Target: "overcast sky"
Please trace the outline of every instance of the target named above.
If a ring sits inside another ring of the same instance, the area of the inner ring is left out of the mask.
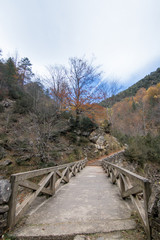
[[[104,78],[115,79],[121,83],[130,85],[146,75],[160,67],[160,0],[0,0],[0,48],[2,49],[4,57],[13,56],[16,49],[21,57],[28,57],[33,65],[33,70],[35,73],[44,74],[46,70],[45,66],[52,64],[67,64],[69,57],[81,57],[85,55],[87,59],[95,57],[95,64],[100,65],[104,73]]]

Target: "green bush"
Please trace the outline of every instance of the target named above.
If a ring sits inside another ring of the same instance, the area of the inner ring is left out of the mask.
[[[14,113],[24,114],[29,112],[32,111],[33,105],[33,101],[31,97],[29,95],[25,94],[21,97],[21,98],[17,100],[15,105],[14,108]]]
[[[72,119],[73,117],[71,113],[72,112],[66,111],[65,111],[61,113],[61,117],[65,119]]]
[[[104,122],[102,124],[103,130],[104,128],[105,133],[109,133],[108,134],[111,132],[111,122],[110,124],[108,120],[104,120]]]
[[[85,131],[90,132],[96,129],[97,128],[97,124],[93,122],[90,118],[84,116],[82,117],[81,118],[79,124],[79,129],[80,127],[81,131]]]
[[[8,94],[11,98],[17,100],[15,99],[19,99],[23,97],[23,94],[25,94],[23,90],[17,85],[13,85],[9,87],[9,94]]]
[[[68,138],[71,143],[76,143],[77,141],[77,135],[73,132],[68,132],[67,135]]]
[[[142,166],[143,168],[144,163],[148,161],[152,162],[156,162],[160,163],[160,135],[155,137],[154,137],[149,134],[145,136],[142,136],[130,137],[128,143],[128,147],[126,151],[125,150],[125,155],[129,161],[134,162],[134,161],[138,163],[138,165]]]
[[[78,143],[78,146],[83,146],[89,143],[90,142],[88,138],[86,137],[80,136]]]

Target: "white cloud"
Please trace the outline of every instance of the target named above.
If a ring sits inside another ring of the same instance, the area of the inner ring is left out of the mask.
[[[96,55],[96,63],[102,65],[103,70],[106,72],[106,76],[115,77],[121,81],[126,81],[136,72],[140,70],[160,57],[160,1],[158,0],[78,0],[30,0],[26,1],[16,0],[12,2],[9,0],[1,0],[0,19],[0,33],[1,31],[0,46],[5,53],[12,52],[17,49],[22,57],[27,56],[33,64],[33,70],[44,74],[46,65],[59,63],[66,64],[69,57],[76,56],[85,56],[89,58]]]

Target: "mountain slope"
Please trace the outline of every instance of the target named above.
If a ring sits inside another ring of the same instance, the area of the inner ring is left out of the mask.
[[[143,88],[148,89],[150,86],[155,85],[160,82],[160,69],[159,67],[156,71],[152,72],[148,75],[146,76],[142,79],[127,89],[121,92],[116,95],[109,98],[103,101],[102,101],[101,105],[104,107],[111,107],[117,102],[118,102],[127,97],[134,96],[140,88]]]

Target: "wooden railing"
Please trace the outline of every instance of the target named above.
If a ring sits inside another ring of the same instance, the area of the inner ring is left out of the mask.
[[[125,169],[111,163],[106,160],[108,159],[103,159],[102,161],[102,165],[107,175],[107,177],[110,177],[113,184],[117,183],[120,189],[120,193],[123,199],[130,197],[141,219],[148,237],[148,239],[151,239],[150,234],[150,229],[148,217],[148,204],[151,192],[150,181],[147,179],[131,172]]]
[[[87,159],[75,162],[54,167],[47,168],[20,173],[11,175],[11,181],[12,193],[9,205],[9,209],[8,226],[11,230],[14,226],[23,215],[31,204],[40,193],[46,194],[50,196],[54,195],[56,191],[61,183],[68,183],[71,177],[76,175],[76,173],[81,171],[85,166],[87,161]],[[19,186],[24,187],[31,190],[30,192],[22,202],[23,203],[18,203],[17,199],[18,193],[18,188]],[[34,178],[39,176],[43,177],[42,178],[39,182],[40,183],[35,183],[35,181],[30,181]]]

